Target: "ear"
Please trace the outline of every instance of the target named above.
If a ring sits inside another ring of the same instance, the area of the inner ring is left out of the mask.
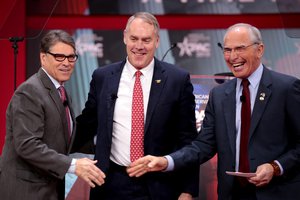
[[[159,46],[160,42],[160,37],[158,35],[156,43],[156,50]]]
[[[42,67],[43,65],[44,62],[45,64],[46,54],[41,52],[40,52],[40,60]]]
[[[257,56],[260,58],[262,58],[264,53],[264,44],[259,44],[257,52]]]
[[[127,40],[126,37],[126,30],[124,30],[123,33],[123,41],[126,46],[127,41],[126,43]]]

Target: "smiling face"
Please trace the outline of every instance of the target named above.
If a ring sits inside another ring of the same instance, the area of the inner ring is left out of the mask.
[[[151,62],[154,57],[155,51],[159,44],[159,39],[158,34],[157,34],[153,25],[146,22],[142,19],[140,18],[135,18],[124,32],[124,36],[123,40],[125,44],[129,62],[137,69],[141,69],[145,67]]]
[[[40,58],[42,67],[46,70],[48,74],[58,81],[61,84],[66,81],[69,80],[74,69],[75,63],[76,62],[69,62],[67,58],[64,61],[60,62],[56,60],[55,60],[54,56],[48,53],[41,52],[40,54]],[[67,56],[70,55],[74,55],[75,53],[73,47],[69,45],[62,42],[55,43],[48,51],[54,54],[63,54]]]
[[[251,33],[249,29],[245,27],[237,27],[227,32],[224,38],[224,49],[231,49],[231,51],[228,55],[224,53],[224,58],[227,65],[234,75],[235,77],[240,78],[248,78],[260,65],[264,50],[264,47],[262,43],[255,44],[254,37],[251,37]],[[240,52],[236,52],[235,49],[240,47],[245,48]]]

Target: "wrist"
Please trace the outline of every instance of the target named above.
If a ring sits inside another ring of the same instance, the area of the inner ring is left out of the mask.
[[[280,176],[281,172],[280,168],[278,164],[275,162],[273,161],[269,163],[273,168],[273,176]]]

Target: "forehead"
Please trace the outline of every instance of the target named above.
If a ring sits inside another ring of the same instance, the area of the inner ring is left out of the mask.
[[[144,35],[154,34],[155,32],[155,30],[154,25],[147,22],[143,19],[139,18],[135,18],[130,24],[127,31],[128,31],[128,33],[132,35],[133,34],[146,34]]]
[[[229,31],[228,31],[224,39],[224,46],[236,46],[248,44],[250,42],[251,42],[249,30],[244,27],[237,27],[233,29]]]
[[[73,47],[70,45],[66,44],[62,42],[59,42],[55,43],[52,47],[51,45],[50,50],[54,52],[55,50],[55,53],[73,53],[74,51]]]

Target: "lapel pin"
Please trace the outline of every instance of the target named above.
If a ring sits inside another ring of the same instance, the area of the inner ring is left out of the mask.
[[[162,80],[155,80],[155,82],[159,84],[161,81]]]
[[[266,93],[260,93],[259,101],[260,99],[260,101],[264,101],[266,95],[264,94]]]

